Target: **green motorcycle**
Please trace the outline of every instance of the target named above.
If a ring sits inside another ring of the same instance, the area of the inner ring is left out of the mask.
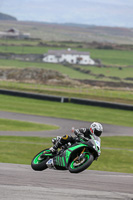
[[[74,173],[78,173],[83,171],[89,167],[95,159],[96,161],[97,159],[100,154],[100,138],[93,135],[90,139],[83,137],[78,138],[76,142],[70,146],[66,145],[59,151],[53,154],[49,149],[47,149],[43,150],[36,155],[33,159],[31,163],[31,166],[33,170],[40,171],[47,169],[47,168],[59,170],[69,170],[69,172]]]

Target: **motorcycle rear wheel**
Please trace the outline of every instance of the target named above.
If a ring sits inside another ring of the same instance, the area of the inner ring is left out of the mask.
[[[69,168],[68,168],[71,173],[78,173],[83,171],[89,167],[92,163],[94,160],[94,156],[91,154],[85,154],[84,158],[79,162],[78,161],[78,164],[76,160],[74,160],[70,163]]]
[[[41,171],[46,169],[47,168],[48,168],[46,164],[46,163],[49,159],[49,157],[48,156],[44,157],[41,159],[41,155],[43,154],[45,150],[44,150],[40,152],[32,159],[31,164],[32,169],[36,171]]]

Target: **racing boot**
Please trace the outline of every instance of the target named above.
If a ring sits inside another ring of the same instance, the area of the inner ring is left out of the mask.
[[[61,138],[60,136],[57,136],[57,138],[53,138],[52,141],[52,143],[55,145],[49,149],[53,154],[56,154],[58,152],[58,148],[63,144],[60,142]]]
[[[52,138],[52,142],[54,146],[55,145],[57,141],[57,138]]]
[[[58,148],[55,148],[54,146],[50,148],[49,149],[52,154],[56,154],[58,152]]]

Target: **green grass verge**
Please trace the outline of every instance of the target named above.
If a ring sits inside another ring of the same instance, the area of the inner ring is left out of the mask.
[[[47,138],[29,137],[25,137],[7,136],[0,136],[0,146],[1,144],[0,152],[1,156],[0,158],[0,162],[7,163],[27,164],[31,164],[30,163],[34,155],[43,149],[51,146],[52,145],[51,140],[51,138]]]
[[[133,137],[127,136],[126,137],[124,136],[119,137],[121,136],[112,136],[110,137],[102,137],[102,147],[107,148],[115,148],[113,149],[117,148],[126,149],[130,150],[131,148],[133,151]]]
[[[133,173],[133,158],[132,160],[133,154],[133,137],[120,136],[114,136],[110,137],[101,137],[102,143],[101,147],[102,145],[101,155],[99,158],[97,162],[93,162],[89,169],[95,170],[106,171],[122,172],[129,173]]]
[[[0,131],[34,131],[49,130],[54,130],[59,128],[59,127],[51,125],[42,124],[38,123],[34,123],[23,121],[14,120],[4,119],[0,119]]]
[[[132,148],[131,143],[133,143],[133,137],[124,137],[120,136],[122,137],[102,137],[102,148],[107,147],[111,148],[110,147],[114,148],[114,140],[115,142],[115,148],[119,149],[118,150],[112,149],[102,149],[102,151],[101,155],[98,160],[93,162],[89,169],[94,170],[107,171],[111,171],[127,173],[133,173],[133,146]],[[27,164],[29,165],[30,164],[33,157],[40,151],[46,148],[51,147],[52,143],[51,142],[51,138],[26,137],[6,136],[0,136],[0,146],[1,144],[0,153],[0,162],[7,163]],[[129,148],[131,146],[132,150],[128,150]],[[124,148],[125,150],[122,149]]]
[[[86,121],[98,121],[102,123],[112,124],[126,126],[133,127],[132,118],[132,111],[130,111],[115,109],[106,108],[91,106],[83,105],[68,103],[64,103],[47,101],[24,98],[17,97],[5,95],[0,95],[0,110],[4,111],[8,111],[20,113],[32,114],[44,116],[48,116],[62,118],[72,119]]]
[[[74,87],[56,86],[52,86],[40,84],[28,83],[11,82],[5,81],[0,81],[0,88],[4,89],[8,89],[20,91],[36,93],[52,95],[61,96],[72,98],[73,97],[86,99],[90,99],[103,101],[114,102],[120,103],[133,104],[133,90],[129,90],[127,89],[123,90],[113,89],[112,90],[108,89],[102,89],[90,87],[86,88],[86,87],[79,88],[81,87]]]
[[[98,162],[93,162],[89,169],[92,170],[108,171],[115,172],[129,173],[133,173],[133,158],[132,160],[133,154],[133,149],[132,151],[124,150],[113,150],[106,149],[102,150],[102,153],[100,157],[97,161]]]

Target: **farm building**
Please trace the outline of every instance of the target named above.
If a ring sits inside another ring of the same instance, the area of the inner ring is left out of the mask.
[[[44,54],[43,61],[43,62],[58,63],[68,63],[73,64],[90,65],[94,65],[95,63],[95,61],[90,58],[90,56],[89,52],[79,52],[75,50],[68,49],[66,50],[49,50],[47,54]]]
[[[4,32],[0,32],[0,38],[7,38],[22,39],[26,39],[30,38],[30,33],[23,33],[16,29],[14,28],[12,28]]]

